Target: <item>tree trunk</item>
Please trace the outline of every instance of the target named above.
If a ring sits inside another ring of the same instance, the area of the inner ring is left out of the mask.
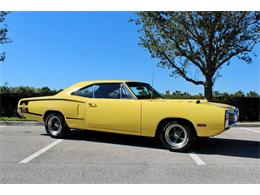
[[[207,78],[205,82],[204,89],[204,95],[207,100],[212,101],[212,91],[213,83],[211,78]]]

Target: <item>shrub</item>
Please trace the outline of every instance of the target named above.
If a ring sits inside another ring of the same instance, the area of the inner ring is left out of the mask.
[[[28,97],[32,97],[47,96],[56,94],[61,90],[51,90],[47,87],[40,88],[24,87],[11,87],[3,86],[5,87],[0,87],[0,105],[1,109],[0,116],[11,117],[15,116],[19,117],[18,113],[17,112],[17,105],[20,99]]]
[[[213,95],[213,101],[216,102],[232,105],[239,108],[240,112],[240,116],[239,121],[260,121],[260,96],[255,92],[251,91],[247,94],[245,94],[241,91],[235,92],[234,94],[222,93],[215,91]],[[0,88],[0,105],[1,109],[0,116],[4,116],[8,117],[19,116],[16,110],[17,108],[18,101],[23,98],[30,97],[47,96],[57,94],[60,90],[51,90],[47,87],[40,88],[26,87],[9,87],[5,86]],[[195,95],[191,95],[186,92],[182,93],[181,91],[176,91],[170,94],[170,91],[166,91],[163,95],[167,98],[174,99],[204,99],[202,94]]]
[[[217,91],[216,90],[213,94],[213,101],[215,102],[227,104],[234,106],[238,108],[239,108],[240,114],[239,120],[242,121],[260,121],[260,97],[256,92],[252,91],[248,92],[250,93],[245,94],[241,91],[238,91],[233,94],[229,94],[225,92],[221,93]],[[183,93],[179,91],[177,91],[170,93],[170,91],[166,91],[164,95],[166,98],[175,99],[202,99],[204,98],[202,94],[195,95],[191,95],[185,92]]]

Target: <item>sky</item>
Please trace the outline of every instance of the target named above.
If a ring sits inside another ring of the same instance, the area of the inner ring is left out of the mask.
[[[136,16],[134,12],[12,12],[6,17],[9,31],[9,36],[12,40],[11,44],[1,45],[0,51],[4,50],[7,53],[6,60],[0,64],[0,86],[7,82],[9,86],[23,86],[42,87],[46,86],[52,89],[63,89],[77,82],[85,80],[105,80],[109,79],[116,80],[134,80],[147,82],[151,83],[154,73],[154,87],[160,92],[164,92],[167,90],[173,91],[177,90],[194,94],[203,93],[203,86],[197,86],[188,82],[181,78],[170,77],[171,70],[161,68],[157,66],[158,60],[151,58],[149,52],[138,45],[139,35],[137,31],[138,27],[128,20]],[[223,92],[233,93],[236,91],[241,90],[245,93],[253,90],[260,93],[260,45],[258,44],[252,51],[259,56],[253,58],[253,63],[248,64],[236,58],[232,59],[229,66],[223,66],[220,73],[221,77],[216,80],[213,90]]]

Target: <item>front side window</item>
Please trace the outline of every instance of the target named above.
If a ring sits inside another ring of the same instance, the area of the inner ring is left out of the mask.
[[[128,82],[126,83],[131,90],[138,99],[150,99],[163,98],[159,93],[148,84],[146,83],[132,82]]]
[[[75,92],[72,93],[72,95],[77,95],[82,97],[95,98],[117,99],[131,99],[132,97],[129,92],[124,86],[123,84],[119,83],[103,83],[99,84],[96,84],[80,89]]]
[[[123,99],[132,99],[133,98],[128,89],[122,84],[121,85],[121,94],[120,98]]]

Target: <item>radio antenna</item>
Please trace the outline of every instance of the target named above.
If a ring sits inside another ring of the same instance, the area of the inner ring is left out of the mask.
[[[154,87],[153,89],[154,85],[154,73],[155,71],[153,69],[152,80],[152,86],[151,97],[151,101],[153,97],[153,93]]]

